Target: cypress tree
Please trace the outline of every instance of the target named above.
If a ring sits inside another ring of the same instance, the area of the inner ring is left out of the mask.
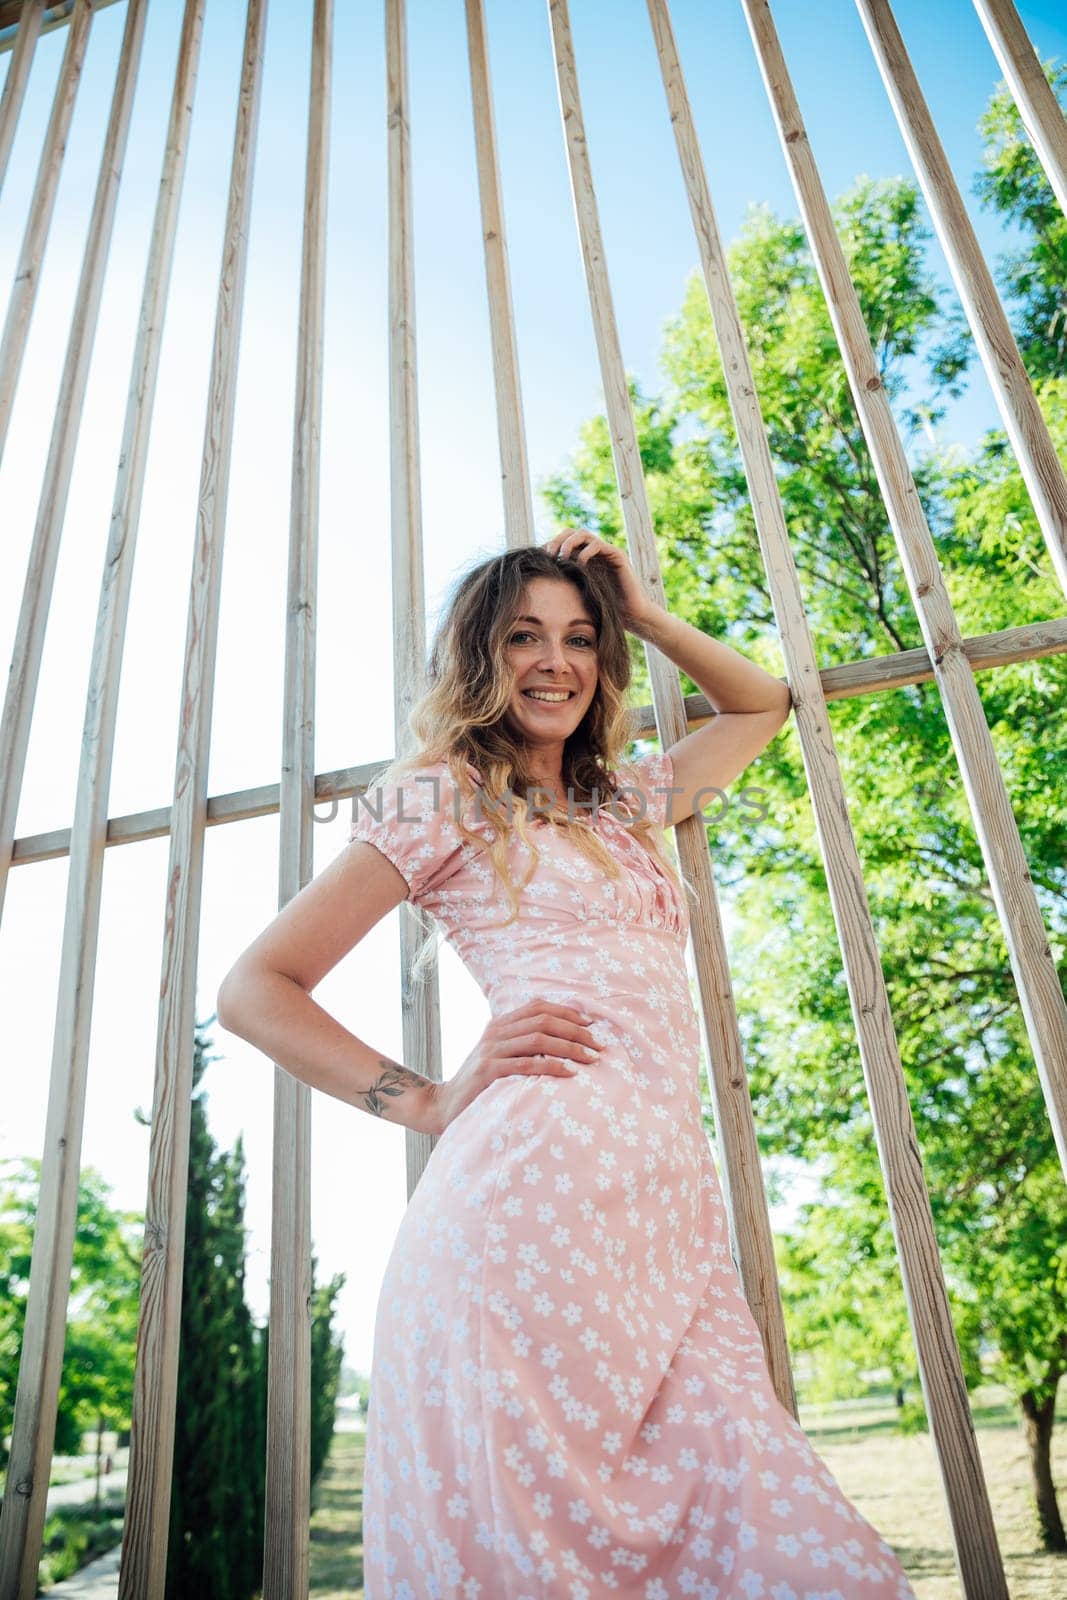
[[[325,1462],[333,1435],[344,1350],[343,1337],[335,1333],[332,1324],[336,1300],[346,1281],[345,1274],[337,1274],[319,1288],[315,1287],[315,1259],[313,1255],[312,1264],[311,1387],[311,1419],[310,1460],[311,1482],[314,1487]]]
[[[255,1324],[245,1299],[245,1177],[243,1137],[239,1137],[232,1152],[219,1151],[209,1131],[201,1078],[211,1057],[199,1024],[194,1037],[193,1089],[174,1456],[165,1600],[183,1600],[190,1595],[210,1595],[213,1600],[251,1600],[262,1586],[265,1498],[266,1416],[269,1328]],[[343,1356],[343,1339],[332,1326],[337,1298],[346,1280],[342,1273],[316,1288],[313,1255],[311,1346],[311,1484],[318,1479],[332,1439]]]
[[[209,1131],[203,1094],[197,1092],[209,1058],[199,1026],[194,1041],[193,1089],[174,1461],[165,1600],[201,1594],[216,1600],[251,1600],[262,1580],[262,1515],[265,1468],[257,1422],[262,1406],[256,1335],[244,1296],[245,1245],[243,1148],[240,1140],[233,1154],[220,1153]]]

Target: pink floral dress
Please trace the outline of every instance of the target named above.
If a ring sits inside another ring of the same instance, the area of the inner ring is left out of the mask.
[[[494,1080],[443,1132],[406,1209],[384,1275],[377,1309],[366,1444],[363,1512],[365,1600],[827,1600],[914,1600],[914,1592],[890,1548],[854,1506],[774,1393],[759,1335],[732,1259],[720,1185],[700,1113],[698,1024],[685,959],[689,917],[685,900],[621,817],[604,808],[594,824],[623,871],[612,881],[546,821],[531,827],[542,858],[522,897],[519,921],[499,930],[509,906],[487,855],[462,839],[454,823],[457,793],[444,763],[367,792],[349,834],[374,845],[403,873],[411,899],[432,912],[498,1015],[538,996],[585,1009],[602,1052],[572,1077],[514,1074]],[[662,826],[674,777],[669,753],[643,756],[628,769],[654,821]],[[529,858],[516,832],[509,845],[511,873],[520,880]]]

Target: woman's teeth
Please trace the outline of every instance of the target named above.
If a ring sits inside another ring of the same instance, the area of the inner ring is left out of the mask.
[[[547,703],[562,703],[572,698],[571,692],[553,693],[533,690],[523,691],[526,697]]]

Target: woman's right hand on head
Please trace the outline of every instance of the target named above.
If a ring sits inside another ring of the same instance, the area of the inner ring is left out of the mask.
[[[542,999],[535,999],[490,1020],[476,1046],[455,1075],[438,1086],[436,1099],[439,1113],[436,1134],[440,1134],[495,1079],[510,1075],[540,1075],[575,1076],[578,1064],[596,1061],[600,1048],[581,1009]]]

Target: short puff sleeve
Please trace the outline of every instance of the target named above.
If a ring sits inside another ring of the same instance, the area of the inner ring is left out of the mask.
[[[635,821],[646,819],[661,830],[678,815],[671,803],[674,799],[675,777],[673,759],[668,751],[649,753],[632,761],[617,773],[623,791],[622,802]]]
[[[395,778],[376,780],[354,802],[355,814],[349,828],[349,842],[363,841],[372,845],[392,863],[408,884],[407,900],[419,903],[430,900],[438,889],[462,867],[465,846],[455,822],[453,797],[456,791],[446,762],[406,771]]]

